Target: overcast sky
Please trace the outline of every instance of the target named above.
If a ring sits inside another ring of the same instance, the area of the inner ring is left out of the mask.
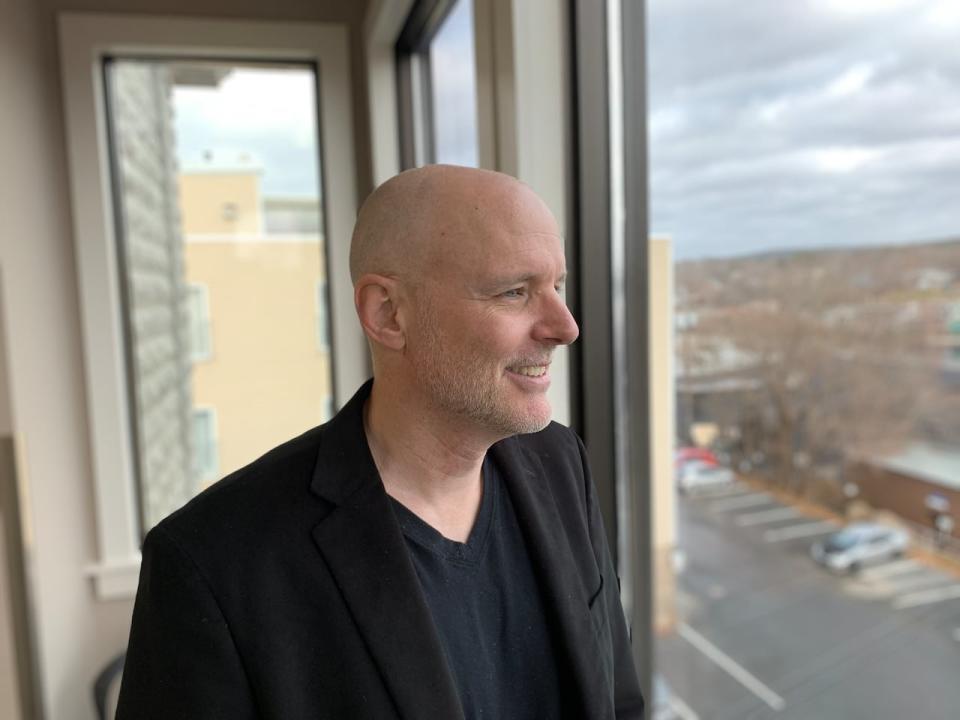
[[[960,0],[648,0],[651,231],[673,237],[677,258],[731,255],[786,248],[903,243],[960,236]],[[313,195],[318,192],[313,73],[306,71],[237,70],[217,90],[178,88],[174,91],[180,166],[190,167],[211,149],[222,163],[244,152],[263,167],[265,194]],[[434,61],[440,70],[434,78],[451,122],[441,128],[442,159],[475,163],[475,127],[462,116],[476,111],[459,79],[470,71],[467,8],[453,14],[437,44]]]
[[[430,48],[432,87],[435,99],[434,130],[436,144],[437,162],[477,167],[478,158],[476,82],[473,33],[473,0],[458,0],[433,40]]]
[[[780,248],[900,243],[960,235],[960,53],[956,50],[960,23],[960,1],[948,0],[649,0],[649,83],[652,232],[673,236],[677,258],[741,254]]]
[[[243,164],[258,166],[262,169],[263,192],[267,195],[318,196],[318,191],[315,95],[313,71],[307,68],[245,68],[234,69],[216,88],[196,87],[174,87],[174,115],[178,160],[181,170],[210,164],[203,157],[208,152],[213,153],[213,163],[220,166]]]

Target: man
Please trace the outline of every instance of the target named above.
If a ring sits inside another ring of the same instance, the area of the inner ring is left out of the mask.
[[[374,191],[359,213],[350,253],[356,310],[372,351],[374,376],[330,422],[288,442],[214,486],[152,530],[146,541],[118,714],[119,718],[339,719],[506,720],[641,718],[643,709],[612,564],[582,446],[572,432],[551,422],[547,391],[552,350],[576,339],[579,330],[561,298],[565,267],[561,236],[549,210],[527,186],[496,172],[435,165],[401,174]]]

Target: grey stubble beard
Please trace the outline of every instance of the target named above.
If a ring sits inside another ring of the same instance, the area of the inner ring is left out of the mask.
[[[550,423],[550,412],[544,417],[515,411],[504,403],[499,402],[496,387],[499,377],[491,376],[487,382],[483,378],[490,373],[490,365],[484,362],[481,354],[468,347],[458,350],[455,356],[445,351],[439,327],[439,323],[433,303],[424,298],[418,313],[418,321],[420,326],[418,356],[414,363],[417,380],[437,406],[452,416],[466,420],[503,437],[538,432]]]

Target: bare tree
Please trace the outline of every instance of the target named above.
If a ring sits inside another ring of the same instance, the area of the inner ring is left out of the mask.
[[[752,390],[738,395],[738,415],[745,421],[739,431],[742,445],[762,449],[776,482],[800,492],[813,467],[838,469],[846,459],[888,453],[917,433],[919,421],[945,392],[938,382],[939,355],[928,346],[929,324],[922,322],[923,309],[909,293],[911,269],[899,249],[849,254],[815,253],[701,263],[678,274],[678,284],[698,283],[684,292],[697,321],[678,331],[678,365],[690,374],[738,377],[752,380]],[[942,297],[924,298],[927,307],[941,308]],[[734,278],[736,287],[727,287],[716,280],[724,275]]]

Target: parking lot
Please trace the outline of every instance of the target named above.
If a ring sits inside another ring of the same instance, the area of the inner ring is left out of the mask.
[[[678,498],[678,542],[683,551],[676,598],[678,619],[674,632],[657,640],[656,666],[669,687],[673,716],[691,720],[741,720],[752,718],[899,720],[908,717],[956,719],[960,698],[960,576],[932,566],[912,553],[871,564],[850,575],[829,572],[811,559],[810,545],[841,527],[837,521],[810,515],[739,482],[734,485]]]

